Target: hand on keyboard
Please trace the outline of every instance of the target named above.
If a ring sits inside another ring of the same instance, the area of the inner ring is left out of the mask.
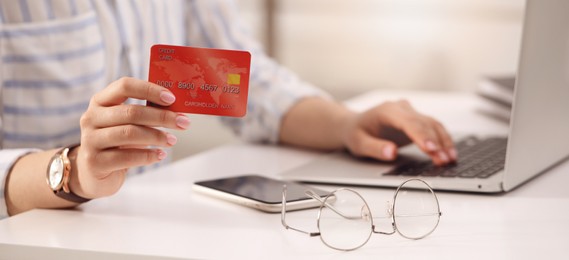
[[[469,178],[487,178],[503,169],[504,167],[507,138],[493,137],[480,140],[474,137],[468,137],[456,143],[456,148],[460,156],[457,162],[446,166],[436,166],[429,161],[413,161],[405,162],[399,165],[384,175],[427,176],[456,177]]]

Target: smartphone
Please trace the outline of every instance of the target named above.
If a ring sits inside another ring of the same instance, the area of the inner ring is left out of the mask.
[[[329,194],[329,192],[318,189],[305,186],[296,182],[284,181],[274,179],[259,175],[244,175],[240,176],[195,182],[193,186],[194,191],[256,209],[266,212],[276,213],[281,212],[282,204],[282,195],[283,185],[286,184],[287,190],[287,211],[319,207],[322,203],[304,194],[306,190],[311,190],[323,198]]]

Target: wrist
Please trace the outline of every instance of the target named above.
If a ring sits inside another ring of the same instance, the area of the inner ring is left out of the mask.
[[[68,157],[70,161],[71,166],[69,188],[72,192],[81,197],[85,198],[89,198],[84,192],[81,185],[81,182],[77,165],[77,159],[79,154],[80,146],[80,145],[76,146],[71,147],[69,152],[68,153]]]
[[[337,123],[337,130],[338,128],[337,137],[341,144],[342,148],[348,148],[347,140],[356,127],[358,121],[357,119],[359,114],[344,107],[344,111],[338,116]]]

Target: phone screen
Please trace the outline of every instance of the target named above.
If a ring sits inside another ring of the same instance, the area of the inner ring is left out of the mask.
[[[282,201],[282,196],[283,184],[287,184],[287,202],[291,202],[303,200],[310,198],[305,193],[306,190],[310,189],[322,197],[330,194],[328,192],[305,186],[295,182],[284,181],[273,179],[258,175],[246,175],[242,176],[197,182],[195,184],[216,190],[269,204],[280,204]]]

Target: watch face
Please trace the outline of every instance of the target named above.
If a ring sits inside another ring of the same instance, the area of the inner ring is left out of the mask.
[[[50,165],[49,174],[49,183],[50,187],[54,190],[57,190],[62,182],[63,177],[64,167],[63,161],[61,157],[56,157],[58,158],[54,159]]]

